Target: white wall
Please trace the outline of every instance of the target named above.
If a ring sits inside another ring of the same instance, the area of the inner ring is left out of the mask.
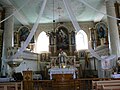
[[[20,64],[21,65],[14,70],[17,72],[21,72],[25,70],[29,70],[28,69],[33,71],[37,71],[38,69],[37,60],[25,60]]]

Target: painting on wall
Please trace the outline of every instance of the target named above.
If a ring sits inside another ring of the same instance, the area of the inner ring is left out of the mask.
[[[107,35],[107,28],[105,24],[106,23],[101,22],[96,24],[96,28],[98,33],[98,37],[101,38],[105,38]]]
[[[97,42],[97,46],[105,44],[108,44],[108,29],[105,23],[104,22],[101,22],[97,23],[95,27],[96,29],[96,34]]]
[[[46,60],[46,56],[45,53],[41,53],[43,54],[40,54],[40,58],[41,62],[44,62]]]
[[[85,51],[84,50],[79,52],[79,56],[80,58],[84,58],[85,56]]]
[[[58,50],[60,50],[62,48],[64,50],[68,50],[69,48],[69,40],[68,31],[65,27],[61,26],[63,27],[59,27],[56,33],[57,38],[56,36],[57,42],[56,41],[57,49]]]
[[[19,43],[20,45],[22,41],[26,41],[26,40],[30,33],[30,28],[26,26],[22,26],[18,29],[19,35]],[[30,42],[30,43],[34,43],[34,35],[33,37]]]
[[[50,60],[50,53],[41,53],[40,56],[40,61],[43,62],[49,62]]]

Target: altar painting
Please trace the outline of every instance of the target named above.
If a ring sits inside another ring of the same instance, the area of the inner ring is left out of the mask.
[[[57,46],[57,50],[61,49],[62,48],[64,50],[68,50],[69,48],[69,41],[68,30],[64,27],[59,27],[56,33],[57,39],[57,43],[56,41]]]

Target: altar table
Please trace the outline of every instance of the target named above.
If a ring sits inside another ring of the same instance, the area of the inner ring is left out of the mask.
[[[110,76],[113,78],[120,78],[120,74],[114,74]]]
[[[50,77],[51,80],[52,78],[52,74],[73,74],[73,78],[74,80],[77,76],[76,75],[77,68],[52,68],[48,70]]]

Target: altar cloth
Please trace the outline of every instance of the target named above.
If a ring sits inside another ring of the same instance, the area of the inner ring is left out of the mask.
[[[77,78],[76,77],[76,74],[77,68],[52,68],[48,70],[50,77],[51,80],[52,78],[52,74],[73,74],[73,79]]]
[[[113,78],[120,78],[120,74],[114,74],[110,76]]]

